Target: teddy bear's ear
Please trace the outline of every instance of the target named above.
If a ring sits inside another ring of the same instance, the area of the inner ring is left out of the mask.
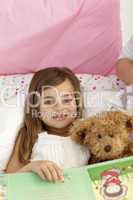
[[[86,136],[87,132],[87,127],[85,121],[86,120],[76,120],[73,124],[71,128],[70,129],[69,133],[72,139],[73,140],[78,143],[80,144],[84,144],[84,140]]]
[[[126,122],[126,127],[129,129],[133,130],[133,117],[130,117]]]

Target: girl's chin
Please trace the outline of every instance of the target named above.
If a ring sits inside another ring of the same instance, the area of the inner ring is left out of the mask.
[[[58,128],[66,128],[68,126],[70,126],[68,125],[72,122],[68,121],[70,122],[64,120],[60,120],[55,122],[54,120],[52,124],[51,122],[51,127]]]
[[[52,127],[55,128],[65,128],[70,124],[66,123],[59,123],[57,124],[53,124]]]

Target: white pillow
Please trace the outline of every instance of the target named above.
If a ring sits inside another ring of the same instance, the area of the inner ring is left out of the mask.
[[[86,77],[86,83],[85,81],[82,85],[82,91],[84,99],[84,116],[85,118],[100,112],[110,110],[123,109],[123,100],[120,98],[122,97],[124,92],[125,92],[125,84],[116,77],[118,76],[112,75],[108,76],[108,77],[97,75],[90,76],[89,74],[88,79]]]
[[[26,96],[29,85],[30,82],[33,75],[34,74],[28,74],[24,75],[14,75],[4,76],[0,76],[0,105],[11,106],[15,107],[17,105],[23,104],[25,100],[25,96]]]
[[[23,107],[17,107],[13,108],[4,106],[0,106],[0,171],[3,171],[6,167],[8,161],[11,155],[14,145],[15,140],[19,129],[20,129],[21,124],[23,120]]]
[[[104,111],[115,110],[121,110],[121,111],[125,109],[124,106],[123,102],[121,98],[123,94],[124,91],[120,92],[116,91],[85,91],[84,93],[83,91],[84,101],[84,116],[85,118],[96,114]]]
[[[82,91],[84,99],[84,116],[85,118],[91,116],[100,112],[112,110],[117,110],[125,112],[128,112],[129,114],[133,114],[133,85],[129,85],[131,86],[126,86],[122,89],[117,91],[118,90],[110,90],[92,91],[88,90],[84,88]]]
[[[127,99],[126,105],[127,111],[132,114],[133,114],[133,84],[131,85],[126,87],[126,95],[125,93],[126,97],[126,101]]]

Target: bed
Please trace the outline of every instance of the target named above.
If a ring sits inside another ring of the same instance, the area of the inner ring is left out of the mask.
[[[7,5],[6,1],[2,0],[0,10],[0,22],[2,28],[0,32],[0,172],[3,172],[11,154],[18,131],[22,123],[24,114],[24,103],[30,81],[35,71],[48,66],[69,66],[77,75],[81,83],[81,87],[83,95],[87,95],[89,105],[86,106],[84,112],[84,118],[104,110],[116,109],[121,110],[126,110],[133,113],[133,86],[126,86],[115,74],[115,64],[120,54],[121,49],[133,32],[129,18],[133,17],[130,9],[133,3],[132,0],[121,0],[121,6],[119,0],[100,0],[74,0],[70,2],[63,0],[55,10],[55,1],[52,0],[48,1],[39,0],[37,4],[31,0],[22,0],[18,2],[10,0]],[[97,102],[100,96],[102,99],[102,103]],[[112,25],[110,28],[110,22]],[[125,102],[125,97],[127,98]]]

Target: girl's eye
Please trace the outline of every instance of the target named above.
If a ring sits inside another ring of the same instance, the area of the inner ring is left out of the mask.
[[[51,105],[55,103],[55,101],[53,100],[47,100],[43,103],[46,105]]]
[[[97,137],[100,139],[102,138],[102,137],[99,133]]]
[[[72,102],[73,99],[63,99],[63,101],[62,99],[63,103],[68,103]]]

